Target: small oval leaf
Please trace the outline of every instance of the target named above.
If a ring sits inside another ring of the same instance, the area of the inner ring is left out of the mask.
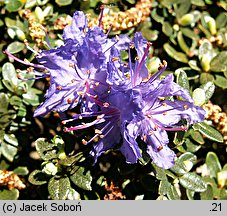
[[[19,52],[23,50],[25,46],[24,43],[18,42],[19,41],[15,41],[11,43],[10,43],[7,48],[7,51],[11,53],[12,54],[18,53]]]
[[[207,189],[207,185],[202,179],[200,176],[194,173],[187,173],[185,174],[181,177],[179,179],[181,185],[187,189],[192,190],[196,192],[202,192],[206,190]]]
[[[223,137],[219,131],[218,131],[214,128],[210,126],[205,123],[201,122],[202,123],[197,123],[192,126],[194,130],[197,130],[204,135],[209,139],[214,141],[222,143],[223,141]]]
[[[217,177],[217,173],[221,171],[221,165],[217,156],[214,152],[208,152],[207,156],[206,157],[206,163],[208,171],[209,171],[210,177],[215,178]]]
[[[70,181],[68,177],[62,177],[58,178],[55,176],[53,177],[52,177],[48,183],[48,189],[51,199],[58,200],[65,200],[67,197],[71,187],[70,186]]]
[[[84,171],[86,170],[82,167],[80,167],[76,166],[72,172],[70,178],[71,181],[76,185],[81,188],[85,190],[90,190],[88,191],[92,190],[91,184],[92,180],[92,175],[91,177],[90,171]]]

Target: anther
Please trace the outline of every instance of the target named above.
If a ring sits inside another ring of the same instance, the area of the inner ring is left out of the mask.
[[[86,73],[89,74],[92,72],[88,69],[87,71],[86,69]]]
[[[139,60],[139,57],[137,56],[136,55],[135,60]]]
[[[75,79],[73,79],[72,78],[71,83],[74,83],[75,81]]]
[[[163,148],[163,146],[160,146],[156,149],[159,151],[161,151]]]
[[[82,144],[85,145],[88,143],[85,139],[82,139]]]
[[[164,112],[163,114],[164,116],[167,115],[167,112]]]
[[[103,102],[103,107],[107,108],[108,106],[109,108],[109,103],[105,102],[104,104]]]
[[[95,129],[95,133],[98,134],[102,134],[102,131],[98,129]]]
[[[58,91],[62,90],[62,86],[58,85],[60,86],[57,86],[57,90],[60,90]]]
[[[95,82],[95,86],[99,86],[100,83],[99,82]]]
[[[149,131],[148,135],[150,135],[150,136],[154,134],[154,132],[153,131]]]
[[[72,99],[70,98],[68,99],[67,100],[68,104],[72,104]]]
[[[185,110],[189,107],[186,105],[183,106]]]
[[[74,63],[69,63],[69,67],[75,68],[73,67],[75,66]]]
[[[154,130],[157,130],[158,129],[158,125],[155,125],[154,128]]]
[[[17,74],[18,73],[22,71],[20,69],[16,69]]]
[[[165,99],[165,97],[159,97],[158,98],[160,101],[164,101]]]
[[[102,115],[98,115],[97,118],[97,119],[101,119],[106,115],[104,114],[100,114]]]
[[[134,49],[135,47],[134,43],[133,45],[132,43],[129,47],[130,49]]]
[[[166,107],[167,105],[168,104],[164,103],[161,105]]]
[[[22,78],[20,74],[17,74],[17,78],[20,79]]]
[[[119,58],[117,57],[113,57],[112,60],[112,62],[119,60]]]

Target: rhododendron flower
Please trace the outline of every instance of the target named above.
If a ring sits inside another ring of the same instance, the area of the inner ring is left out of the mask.
[[[146,65],[146,60],[150,44],[144,39],[140,33],[136,33],[134,38],[129,46],[129,60],[128,64],[121,62],[120,53],[115,47],[111,48],[110,60],[108,63],[108,71],[107,82],[111,87],[109,94],[99,98],[97,100],[101,110],[97,112],[83,113],[79,117],[97,116],[96,120],[90,123],[69,128],[65,128],[65,131],[78,130],[92,125],[96,125],[97,131],[95,137],[99,136],[99,140],[94,143],[94,149],[91,153],[96,159],[99,155],[116,146],[122,138],[123,142],[120,149],[126,159],[126,163],[136,163],[141,156],[141,151],[136,140],[139,138],[145,142],[147,146],[147,152],[157,166],[167,169],[174,165],[175,153],[166,145],[170,142],[166,131],[183,131],[187,130],[187,126],[181,125],[180,121],[184,119],[188,125],[197,122],[203,121],[205,112],[201,107],[194,105],[192,99],[187,91],[178,85],[173,80],[173,74],[169,74],[164,78],[160,80],[160,76],[168,65],[165,61],[161,64],[157,73],[152,76],[149,75]],[[132,63],[130,51],[134,47],[137,53],[136,61]],[[87,142],[91,142],[92,139]]]

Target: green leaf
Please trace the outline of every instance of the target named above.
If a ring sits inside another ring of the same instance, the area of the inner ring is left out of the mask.
[[[202,192],[206,190],[207,189],[207,185],[202,179],[200,176],[194,173],[187,173],[185,174],[181,177],[179,179],[180,184],[187,189],[192,190],[196,192]]]
[[[15,41],[11,43],[7,46],[7,51],[11,53],[12,54],[18,53],[19,52],[23,50],[25,46],[24,43],[18,42],[19,41]]]
[[[153,58],[149,58],[147,61],[147,66],[149,73],[153,74],[154,73],[158,71],[159,66],[161,62],[161,60],[157,57],[151,57]]]
[[[178,44],[183,52],[184,52],[188,55],[190,51],[190,49],[185,41],[183,34],[180,30],[177,34],[177,38]]]
[[[48,183],[48,191],[50,195],[51,199],[56,200],[63,200],[67,199],[67,197],[71,187],[70,185],[70,181],[68,177],[63,177],[63,176],[59,178],[55,176],[51,178]]]
[[[200,76],[200,83],[202,84],[206,84],[208,82],[213,82],[214,80],[214,76],[212,74],[208,73],[201,73]]]
[[[191,2],[193,5],[200,6],[205,6],[205,2],[202,0],[191,0]]]
[[[204,71],[206,72],[210,70],[210,65],[211,59],[212,59],[214,55],[213,52],[213,48],[211,42],[206,39],[204,40],[203,41],[201,45],[200,45],[198,53],[198,57],[200,61],[200,63]]]
[[[77,191],[72,188],[70,188],[67,196],[67,200],[80,200],[80,195]]]
[[[35,6],[37,2],[37,0],[27,0],[25,6],[25,8],[31,8]]]
[[[168,22],[164,22],[162,26],[162,29],[163,33],[169,37],[170,36],[173,34],[173,30],[171,24]]]
[[[1,149],[2,153],[6,159],[8,159],[11,163],[14,159],[15,154],[16,155],[18,150],[17,145],[18,147],[18,141],[14,134],[5,134],[4,136],[4,140],[1,144]]]
[[[19,197],[19,191],[17,189],[13,188],[14,189],[8,190],[6,189],[0,190],[0,200],[17,200]]]
[[[171,187],[171,183],[168,182],[168,180],[161,180],[159,186],[159,194],[162,195],[166,195],[167,194],[170,187]]]
[[[196,60],[190,60],[188,63],[191,68],[196,71],[200,71],[199,72],[202,70],[198,67]]]
[[[227,79],[225,77],[217,75],[215,75],[215,79],[216,78],[214,81],[215,85],[220,87],[224,89],[226,89],[227,87]]]
[[[152,18],[157,22],[162,23],[163,25],[164,21],[164,17],[159,15],[158,15],[156,7],[155,9],[154,7],[151,13]]]
[[[12,63],[11,63],[8,62],[4,64],[2,68],[2,73],[3,79],[9,81],[9,84],[13,87],[11,88],[15,88],[15,87],[17,84],[18,79],[17,76],[14,66]]]
[[[195,191],[194,191],[187,189],[186,190],[186,194],[189,200],[194,200]]]
[[[195,105],[199,106],[203,105],[206,101],[206,99],[205,90],[204,90],[200,88],[196,88],[193,92],[192,97]]]
[[[27,167],[20,166],[13,170],[13,171],[15,174],[25,176],[23,175],[28,175],[29,171]]]
[[[168,55],[174,59],[181,62],[186,63],[188,62],[187,56],[183,53],[176,51],[170,44],[166,43],[164,44],[164,48]]]
[[[187,75],[185,71],[181,68],[177,69],[175,72],[176,77],[177,75],[177,81],[176,79],[177,84],[178,84],[189,91],[189,83]]]
[[[176,160],[175,164],[170,170],[178,175],[183,175],[188,172],[190,171],[193,166],[193,164],[195,164],[197,160],[197,157],[193,154],[189,152],[187,152],[183,154]]]
[[[155,171],[155,175],[158,180],[167,180],[167,177],[164,169],[159,167],[154,164],[153,167],[154,165]]]
[[[177,149],[181,152],[185,153],[186,152],[193,152],[191,153],[198,151],[201,147],[201,145],[194,144],[189,138],[186,138],[184,143],[183,144],[178,146]]]
[[[214,86],[213,82],[208,82],[204,84],[199,87],[200,88],[204,90],[205,92],[205,98],[206,98],[205,102],[208,102],[211,97],[212,97],[215,90],[215,84]]]
[[[212,60],[210,64],[210,67],[211,71],[218,72],[223,72],[227,71],[227,51],[223,51],[219,53],[212,59]]]
[[[90,190],[88,191],[92,190],[91,184],[92,180],[92,175],[91,177],[90,171],[84,171],[86,170],[82,167],[75,166],[71,173],[70,180],[77,186],[85,190]]]
[[[169,188],[168,186],[167,196],[169,199],[170,200],[180,200],[180,198],[175,187],[172,185],[171,184]]]
[[[44,160],[49,160],[53,159],[58,158],[57,152],[54,148],[55,145],[51,143],[45,141],[45,138],[38,138],[35,142],[36,149],[40,155],[40,157]]]
[[[208,152],[207,156],[206,157],[206,163],[208,171],[209,171],[210,177],[215,178],[217,178],[217,173],[221,171],[221,165],[217,156],[214,152]]]
[[[5,8],[10,12],[15,12],[19,10],[23,5],[23,3],[21,1],[17,0],[9,0],[11,1],[7,1],[9,2],[7,3]]]
[[[205,142],[200,132],[196,131],[192,129],[191,131],[190,129],[190,135],[194,141],[195,141],[200,144],[204,144]]]
[[[222,143],[223,141],[223,137],[220,132],[205,123],[201,122],[203,123],[197,123],[192,126],[194,130],[198,130],[198,131],[209,139],[214,141]]]
[[[219,14],[216,19],[216,23],[217,29],[219,29],[225,27],[226,27],[227,23],[227,13],[226,12],[223,12],[219,13]]]
[[[66,6],[71,4],[72,2],[72,0],[55,0],[56,3],[60,6]]]
[[[209,183],[207,186],[207,190],[203,192],[200,193],[201,200],[213,200],[213,189],[211,185]]]
[[[34,106],[38,106],[40,104],[39,100],[39,96],[35,94],[31,91],[31,88],[27,93],[22,95],[23,99],[23,101],[27,104]]]
[[[28,178],[28,181],[34,185],[42,185],[47,183],[49,179],[46,174],[45,174],[40,170],[35,170],[31,172]]]
[[[0,92],[0,102],[1,100],[0,107],[0,113],[4,113],[7,112],[8,109],[9,99],[7,95],[8,94],[6,94],[2,92]]]

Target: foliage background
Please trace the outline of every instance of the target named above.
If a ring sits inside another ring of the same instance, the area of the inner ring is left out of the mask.
[[[0,75],[1,79],[0,84],[0,199],[158,199],[162,200],[189,199],[227,199],[227,163],[226,159],[227,143],[227,99],[226,95],[227,83],[227,2],[223,0],[216,1],[208,0],[161,0],[145,1],[123,0],[105,0],[101,1],[91,0],[81,0],[77,1],[67,0],[0,0],[0,28],[1,32],[0,47]],[[91,14],[91,19],[99,16],[101,4],[105,5],[116,13],[127,10],[142,2],[151,4],[151,12],[142,23],[130,28],[124,28],[111,32],[111,36],[123,33],[132,36],[134,32],[141,31],[145,38],[153,43],[148,66],[151,73],[156,71],[161,60],[165,60],[169,63],[167,73],[174,73],[178,84],[189,90],[194,100],[195,104],[203,106],[207,113],[206,121],[192,126],[187,132],[169,133],[171,148],[175,149],[178,158],[174,167],[169,170],[164,170],[155,166],[145,155],[137,164],[127,165],[119,151],[109,151],[101,156],[94,167],[86,156],[89,149],[81,144],[83,137],[92,131],[77,132],[73,134],[63,132],[60,118],[57,113],[51,113],[44,117],[33,118],[34,108],[41,103],[49,80],[24,81],[17,78],[17,69],[26,70],[25,66],[13,60],[2,52],[6,49],[20,59],[34,60],[34,54],[25,47],[23,42],[26,38],[30,47],[37,49],[46,49],[45,34],[41,27],[45,27],[52,46],[58,46],[62,44],[62,29],[69,21],[74,11],[81,10]]]

